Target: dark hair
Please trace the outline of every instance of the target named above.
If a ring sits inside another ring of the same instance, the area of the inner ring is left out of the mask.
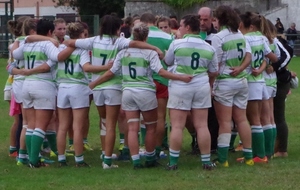
[[[251,23],[251,17],[252,13],[251,12],[247,12],[245,13],[240,15],[241,22],[243,23],[244,27],[248,29],[250,27]]]
[[[37,34],[46,36],[50,30],[51,33],[53,33],[55,27],[54,26],[53,22],[50,21],[46,19],[40,19],[39,21],[38,19],[37,26]]]
[[[170,28],[172,29],[176,29],[176,31],[179,27],[178,21],[174,19],[170,19]]]
[[[177,16],[175,15],[170,15],[171,16],[168,18],[173,19],[177,20]]]
[[[33,18],[28,18],[30,19],[26,19],[23,23],[22,29],[23,33],[23,35],[27,35],[25,36],[29,35],[31,30],[32,30],[36,31],[37,29],[37,20]]]
[[[11,33],[17,37],[22,36],[22,31],[23,23],[25,20],[31,18],[27,16],[22,16],[20,17],[16,20],[9,20],[7,23],[8,29],[10,32]]]
[[[224,26],[228,27],[231,31],[237,32],[239,27],[240,20],[238,14],[229,6],[222,5],[218,7],[215,12],[215,17],[218,19],[219,23],[220,26]]]
[[[237,8],[232,9],[239,15],[241,14],[241,11]]]
[[[89,30],[89,27],[87,23],[85,22],[79,21],[75,21],[77,22],[81,24],[83,24],[81,25],[85,28],[83,29]]]
[[[84,25],[83,27],[82,23],[78,22],[72,22],[74,23],[70,23],[67,25],[67,29],[68,33],[69,34],[71,39],[78,39],[80,36],[84,31]]]
[[[182,17],[183,22],[185,25],[186,27],[187,25],[191,27],[190,28],[192,32],[196,32],[199,33],[200,31],[200,16],[198,15],[186,15]]]
[[[100,38],[104,37],[102,36],[104,35],[108,35],[112,38],[117,35],[117,33],[120,28],[122,24],[122,20],[119,18],[115,16],[111,15],[106,15],[102,17],[100,24]]]
[[[124,21],[124,24],[128,26],[131,26],[133,23],[133,18],[129,16],[130,17],[126,17]]]
[[[272,39],[270,38],[271,34],[270,35],[270,30],[269,26],[265,17],[259,14],[251,12],[246,12],[245,14],[241,15],[240,16],[241,19],[243,23],[245,28],[249,28],[251,24],[252,25],[255,26],[259,31],[266,35],[266,36],[271,43]]]
[[[111,14],[109,15],[113,16],[118,17],[118,14],[115,12],[111,12]]]
[[[145,13],[141,15],[140,20],[140,21],[149,24],[147,23],[154,24],[155,24],[156,19],[154,15],[150,13]]]

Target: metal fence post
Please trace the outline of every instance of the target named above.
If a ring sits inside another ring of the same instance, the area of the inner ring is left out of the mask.
[[[93,26],[94,30],[93,32],[94,36],[100,35],[99,34],[99,23],[100,23],[99,19],[99,15],[94,15],[93,24],[94,28]]]

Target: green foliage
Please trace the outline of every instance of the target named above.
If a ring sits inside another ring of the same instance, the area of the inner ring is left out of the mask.
[[[196,4],[200,4],[205,2],[208,0],[163,0],[163,2],[177,9],[184,9],[190,7],[191,7]]]
[[[82,15],[98,15],[101,17],[107,14],[116,13],[119,17],[123,17],[124,16],[124,12],[125,0],[51,0],[54,2],[59,6],[69,6],[74,8],[78,8],[79,14]]]
[[[76,8],[75,7],[76,0],[51,0],[55,3],[56,3],[57,6],[68,6]]]

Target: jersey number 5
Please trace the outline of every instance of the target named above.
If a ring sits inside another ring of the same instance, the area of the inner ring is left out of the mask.
[[[243,44],[241,43],[237,43],[237,47],[238,51],[240,54],[239,56],[238,54],[238,60],[241,61],[242,61],[243,57],[244,57],[244,53],[242,47]]]

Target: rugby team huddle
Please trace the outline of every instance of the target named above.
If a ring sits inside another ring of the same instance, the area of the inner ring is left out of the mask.
[[[92,100],[96,106],[99,116],[100,134],[102,150],[101,156],[103,169],[118,168],[113,162],[117,121],[120,133],[121,151],[120,160],[131,158],[134,169],[156,167],[163,147],[169,148],[168,170],[177,170],[184,129],[186,127],[193,138],[193,142],[199,150],[203,170],[211,170],[217,165],[228,167],[228,152],[233,140],[231,133],[233,127],[237,130],[243,145],[243,157],[236,160],[250,166],[256,163],[266,163],[275,155],[286,156],[286,150],[278,150],[274,152],[277,133],[273,103],[278,85],[290,85],[285,81],[281,83],[276,78],[283,70],[289,73],[289,80],[297,75],[287,71],[286,67],[292,56],[276,37],[276,29],[272,23],[257,13],[247,12],[242,14],[228,6],[220,6],[214,11],[216,34],[200,31],[204,16],[212,17],[211,8],[204,7],[199,10],[199,15],[186,15],[181,18],[178,30],[171,30],[171,25],[175,20],[164,17],[156,18],[152,13],[145,13],[131,21],[129,26],[129,36],[121,32],[122,20],[114,15],[105,15],[101,20],[98,36],[88,38],[86,23],[76,22],[67,24],[61,19],[51,22],[47,20],[22,17],[10,24],[12,33],[16,36],[16,41],[10,47],[11,57],[7,69],[13,77],[12,94],[15,102],[22,105],[23,126],[20,138],[20,148],[18,152],[17,164],[35,168],[47,165],[40,153],[44,140],[49,141],[51,152],[58,156],[59,167],[68,166],[66,156],[66,136],[69,136],[69,148],[74,150],[76,167],[89,167],[84,158],[84,149],[90,149],[87,140],[89,124],[89,108]],[[209,111],[213,105],[218,125],[217,136],[211,136],[208,124]],[[166,123],[167,107],[169,112],[171,128],[169,136],[169,143],[164,140],[168,130]],[[211,161],[212,142],[216,142],[217,159]],[[143,153],[146,162],[141,161],[141,146],[145,146]],[[11,155],[17,149],[11,144]],[[137,134],[141,131],[142,143]],[[65,35],[66,28],[69,40]]]

